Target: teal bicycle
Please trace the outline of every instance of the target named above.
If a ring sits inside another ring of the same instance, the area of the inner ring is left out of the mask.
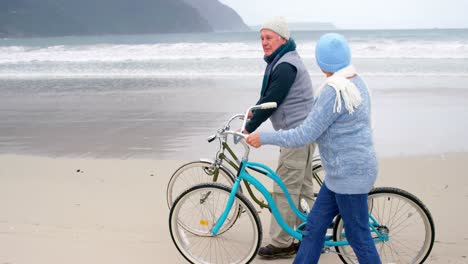
[[[216,182],[232,187],[235,181],[241,161],[235,153],[234,149],[232,148],[226,131],[230,131],[233,121],[244,121],[244,114],[239,114],[233,116],[218,129],[216,133],[207,138],[209,143],[218,140],[218,149],[213,159],[201,159],[184,164],[175,171],[168,182],[166,190],[166,196],[168,208],[171,208],[175,200],[181,193],[189,188],[202,183]],[[314,192],[317,193],[323,183],[324,173],[320,158],[319,156],[314,156],[312,162],[312,175],[314,183]],[[248,182],[244,181],[244,187],[240,191],[246,191],[252,200],[262,208],[269,208],[264,200],[256,196]]]
[[[301,210],[296,207],[283,183],[273,170],[263,164],[247,161],[250,149],[244,139],[245,135],[232,131],[224,131],[228,135],[240,137],[244,152],[237,176],[232,187],[216,183],[203,183],[192,187],[186,190],[176,198],[171,208],[169,218],[170,234],[175,245],[184,258],[191,263],[249,263],[254,259],[262,241],[262,225],[256,210],[252,204],[240,191],[240,182],[246,181],[256,188],[266,200],[275,219],[284,230],[296,239],[301,240],[303,231],[306,227],[304,223],[295,228],[287,225],[283,219],[272,197],[267,189],[252,173],[264,175],[279,185],[286,195],[291,209],[305,223],[308,210],[307,205],[301,206]],[[421,263],[425,261],[431,252],[434,242],[435,232],[432,217],[426,206],[415,196],[403,190],[395,188],[382,187],[373,189],[369,194],[369,227],[383,263]],[[327,235],[323,251],[336,253],[344,263],[357,263],[357,258],[346,240],[346,231],[339,215],[334,222],[332,234]],[[268,103],[256,107],[267,108],[276,106]]]

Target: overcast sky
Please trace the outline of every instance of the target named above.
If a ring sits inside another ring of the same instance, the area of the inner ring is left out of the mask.
[[[363,29],[386,28],[468,28],[468,0],[353,0],[270,0],[218,0],[234,9],[244,20],[248,25],[257,25],[262,23],[270,17],[281,15],[286,17],[289,22],[330,22],[340,28],[347,29],[352,28]]]

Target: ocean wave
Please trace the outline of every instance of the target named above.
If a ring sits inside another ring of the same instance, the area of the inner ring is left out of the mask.
[[[263,72],[199,72],[192,71],[170,72],[159,73],[157,72],[103,72],[90,71],[88,72],[76,72],[72,73],[68,72],[12,72],[6,73],[0,72],[0,79],[72,79],[76,78],[85,79],[98,79],[115,78],[126,79],[149,78],[155,78],[186,79],[203,79],[207,78],[214,79],[219,79],[243,77],[259,77],[263,76]],[[361,75],[365,77],[392,77],[396,78],[403,77],[407,78],[410,77],[424,78],[431,77],[438,77],[442,78],[446,77],[455,78],[468,78],[468,73],[446,73],[436,72],[414,73],[382,72],[361,72]],[[323,74],[316,71],[309,71],[310,76],[318,78],[323,77]]]
[[[0,47],[0,64],[38,62],[120,62],[131,61],[135,62],[161,60],[211,59],[244,59],[263,58],[260,42],[229,42],[207,43],[175,43],[141,44],[130,45],[126,44],[67,45],[60,45],[43,47],[25,46],[6,46]],[[351,43],[354,58],[445,58],[468,59],[468,41],[409,41],[381,40],[373,42],[365,41]],[[315,42],[298,42],[298,50],[303,58],[314,58],[315,50]]]

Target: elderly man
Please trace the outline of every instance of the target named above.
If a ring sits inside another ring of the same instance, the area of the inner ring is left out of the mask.
[[[252,133],[265,121],[269,118],[275,130],[287,130],[299,126],[311,110],[313,102],[313,94],[311,81],[307,70],[302,60],[296,50],[296,45],[289,32],[286,20],[281,17],[276,17],[263,24],[260,31],[265,60],[267,64],[263,80],[263,84],[257,104],[268,102],[276,102],[278,106],[276,109],[258,110],[253,113],[245,129],[247,133]],[[278,163],[277,173],[286,185],[295,203],[299,205],[300,199],[304,198],[312,207],[313,190],[312,171],[311,163],[315,145],[310,144],[300,148],[281,148]],[[258,254],[264,258],[273,259],[293,256],[297,251],[297,244],[293,243],[293,238],[283,230],[272,216],[270,229],[271,243],[260,249]],[[272,195],[284,220],[292,227],[297,226],[299,220],[290,209],[286,198],[280,187],[275,184]]]

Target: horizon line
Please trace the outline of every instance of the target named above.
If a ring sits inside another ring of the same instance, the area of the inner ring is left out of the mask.
[[[449,30],[468,29],[468,25],[467,27],[424,27],[404,28],[384,28],[386,27],[378,28],[355,28],[349,27],[351,28],[341,27],[337,27],[332,24],[333,23],[327,23],[332,25],[336,28],[327,28],[319,29],[321,28],[302,29],[296,30],[298,29],[289,29],[292,31],[299,31],[316,30],[320,31],[327,30]],[[262,25],[250,25],[246,25],[251,28],[254,27],[259,27]],[[294,22],[292,23],[288,23],[291,24],[295,24]],[[323,24],[328,24],[324,22],[323,22]]]

